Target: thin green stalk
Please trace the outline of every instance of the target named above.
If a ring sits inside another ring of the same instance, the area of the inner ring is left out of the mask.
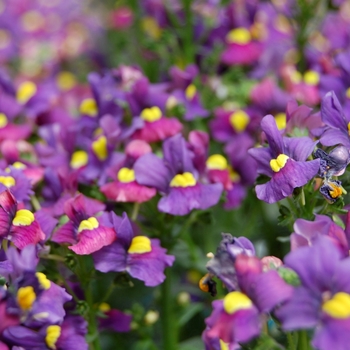
[[[171,269],[167,269],[165,272],[166,278],[161,287],[161,302],[162,324],[163,346],[163,350],[177,350],[177,326],[173,308],[174,301],[172,296],[171,285]]]
[[[191,7],[192,3],[192,0],[184,0],[182,1],[185,13],[185,19],[186,21],[183,33],[183,37],[182,38],[184,43],[184,47],[185,63],[189,64],[194,62],[194,47],[193,28],[193,15]]]
[[[298,346],[297,350],[309,350],[309,341],[307,332],[304,330],[297,332],[299,333],[298,342]]]
[[[133,208],[131,216],[132,221],[136,221],[136,219],[137,219],[140,207],[140,203],[136,202],[135,201]]]
[[[291,332],[287,332],[288,349],[289,350],[296,350],[296,345],[294,339],[294,334]]]

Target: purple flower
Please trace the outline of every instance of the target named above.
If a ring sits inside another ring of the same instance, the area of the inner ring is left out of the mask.
[[[113,224],[114,228],[117,233],[117,240],[111,244],[103,248],[99,251],[93,254],[93,257],[96,269],[102,272],[117,271],[115,272],[127,271],[132,277],[144,281],[146,286],[155,286],[163,282],[165,278],[164,269],[173,264],[175,257],[166,254],[166,249],[162,248],[158,239],[150,239],[145,236],[134,236],[130,221],[125,213],[122,218],[117,216],[111,211],[110,219]]]
[[[106,329],[111,330],[115,332],[129,332],[131,328],[132,315],[123,312],[116,309],[112,309],[107,303],[102,303],[99,308],[99,309],[103,314],[104,317],[99,318],[99,329]]]
[[[266,183],[255,187],[258,198],[269,203],[273,203],[287,197],[293,193],[294,188],[303,186],[318,173],[320,163],[319,159],[311,161],[305,161],[312,152],[317,142],[314,142],[307,137],[295,138],[283,138],[277,127],[275,120],[272,115],[266,115],[261,122],[261,129],[265,132],[269,146],[268,148],[260,148],[250,149],[249,152],[257,162],[258,166],[258,173],[266,175],[272,179]]]
[[[293,269],[298,275],[302,284],[295,288],[292,298],[279,308],[276,312],[276,314],[282,324],[283,329],[287,331],[301,329],[315,329],[312,344],[315,348],[322,350],[327,350],[331,348],[337,350],[346,349],[350,341],[350,335],[348,331],[350,326],[350,282],[348,273],[350,266],[350,257],[343,259],[339,250],[331,241],[328,237],[319,237],[311,247],[307,246],[299,248],[288,254],[284,260],[287,267]]]
[[[239,289],[231,292],[226,295],[223,300],[217,300],[213,302],[214,311],[210,317],[206,319],[206,324],[210,328],[207,332],[208,338],[221,339],[224,343],[247,342],[260,334],[261,328],[262,315],[273,310],[277,306],[290,298],[293,291],[292,287],[285,283],[275,270],[270,270],[264,273],[262,269],[262,264],[258,258],[241,254],[236,257],[234,265],[237,276],[237,284]]]
[[[314,221],[310,221],[303,219],[297,219],[294,224],[294,231],[291,235],[291,252],[303,246],[311,246],[315,240],[317,240],[319,236],[326,236],[330,238],[335,246],[337,246],[344,257],[348,256],[349,254],[348,236],[346,232],[341,227],[334,223],[330,217],[323,215],[316,215]]]
[[[197,181],[197,173],[194,168],[189,151],[186,146],[186,142],[179,133],[163,142],[163,151],[164,159],[162,160],[153,154],[147,154],[139,158],[136,162],[134,167],[137,182],[143,185],[153,187],[165,195],[161,199],[158,204],[158,209],[162,212],[168,213],[174,215],[185,215],[194,209],[206,209],[214,205],[219,201],[222,190],[222,184],[203,184]]]
[[[350,149],[349,126],[350,120],[348,116],[344,113],[340,103],[334,91],[329,91],[323,98],[321,104],[321,116],[323,121],[328,127],[321,136],[320,141],[323,145],[327,146],[331,146],[335,145],[340,144],[344,145],[347,149]]]

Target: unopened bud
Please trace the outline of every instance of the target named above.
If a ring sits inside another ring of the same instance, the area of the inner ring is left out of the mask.
[[[177,297],[177,302],[181,305],[185,306],[186,305],[190,302],[190,294],[187,292],[180,292]]]
[[[159,318],[159,313],[160,312],[151,310],[147,312],[144,318],[146,325],[151,325],[155,323]]]
[[[289,268],[285,267],[280,267],[278,270],[278,272],[282,279],[287,283],[294,286],[299,286],[301,283],[299,277],[295,271]]]

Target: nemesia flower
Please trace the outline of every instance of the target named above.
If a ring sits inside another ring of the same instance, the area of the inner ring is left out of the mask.
[[[105,209],[105,205],[98,201],[84,196],[81,193],[76,196],[68,200],[65,204],[65,212],[70,221],[64,224],[55,231],[51,240],[57,243],[67,243],[71,244],[68,248],[80,255],[90,254],[102,248],[103,246],[111,244],[116,238],[116,233],[112,227],[105,226],[99,217],[95,218],[95,214]]]
[[[115,272],[127,271],[132,277],[144,281],[146,286],[155,286],[163,282],[165,278],[164,269],[173,264],[175,257],[170,255],[166,255],[166,249],[162,248],[158,239],[150,239],[145,236],[134,236],[130,221],[124,212],[122,219],[111,212],[110,219],[118,236],[117,240],[111,244],[105,247],[93,254],[94,263],[96,269],[102,272],[117,271]]]
[[[247,65],[255,63],[261,55],[263,50],[263,47],[261,43],[253,40],[250,31],[246,28],[240,27],[231,30],[227,35],[226,38],[227,47],[222,54],[221,59],[222,62],[228,65]]]
[[[80,316],[67,316],[61,325],[54,324],[50,325],[46,325],[37,330],[32,329],[22,326],[13,326],[6,329],[3,335],[6,341],[13,345],[19,346],[29,350],[31,349],[42,350],[50,349],[65,350],[72,350],[77,349],[86,350],[88,349],[88,345],[85,339],[87,332],[87,322]]]
[[[340,197],[343,193],[346,193],[339,180],[335,180],[325,179],[319,190],[320,192],[325,198],[328,202],[332,204],[336,202]]]
[[[35,244],[45,239],[45,235],[41,229],[32,212],[26,209],[18,209],[18,204],[16,200],[9,190],[6,190],[0,193],[0,220],[1,224],[0,235],[1,239],[6,239],[12,242],[17,248],[22,249],[29,244]]]
[[[236,272],[238,290],[232,291],[225,296],[223,300],[217,300],[213,302],[213,306],[214,310],[210,317],[206,319],[206,324],[210,329],[206,331],[208,338],[220,339],[225,343],[244,343],[260,335],[264,314],[271,311],[277,306],[289,299],[292,295],[293,290],[292,287],[285,283],[275,270],[270,270],[263,273],[262,264],[257,257],[238,254],[234,263],[234,268]]]
[[[126,155],[125,159],[116,167],[110,168],[109,174],[115,181],[104,184],[100,187],[100,191],[108,198],[117,202],[136,202],[141,203],[149,200],[156,195],[156,189],[141,185],[136,180],[133,166],[137,158],[143,155],[152,152],[152,150],[148,143],[141,140],[134,140],[129,143],[125,149]]]
[[[143,109],[140,115],[141,118],[144,122],[144,126],[140,129],[135,131],[132,137],[135,139],[143,140],[147,142],[155,142],[163,140],[176,134],[180,132],[183,127],[181,123],[175,118],[168,118],[164,116],[160,108],[156,106],[151,107]]]
[[[281,321],[283,329],[287,331],[301,329],[315,329],[312,341],[312,346],[320,350],[333,349],[337,350],[346,349],[350,340],[348,331],[350,319],[349,303],[350,297],[350,285],[347,271],[349,270],[350,264],[350,258],[343,258],[339,250],[328,237],[320,236],[311,247],[307,246],[301,247],[290,253],[285,257],[284,261],[286,266],[294,270],[298,275],[302,284],[295,288],[292,298],[279,308],[276,312],[277,317]]]
[[[178,134],[164,141],[163,146],[164,159],[162,160],[153,154],[147,154],[139,158],[135,163],[134,167],[137,182],[144,185],[156,188],[160,192],[165,194],[158,203],[158,210],[174,215],[185,215],[194,209],[205,209],[214,205],[219,201],[222,190],[222,184],[204,184],[197,182],[197,176],[188,150],[185,141],[182,136]]]
[[[293,225],[294,231],[290,236],[291,246],[291,252],[303,246],[307,245],[311,246],[315,240],[317,240],[319,236],[326,236],[332,241],[334,245],[338,247],[344,257],[349,256],[349,247],[348,240],[349,238],[346,230],[345,230],[335,223],[333,222],[331,218],[325,215],[316,215],[314,221],[310,221],[303,219],[297,219]],[[350,218],[350,214],[348,212],[347,216],[348,220]],[[349,229],[348,225],[346,229]]]
[[[111,330],[117,332],[129,332],[131,328],[132,315],[123,312],[116,309],[112,309],[107,303],[102,303],[99,307],[99,311],[102,312],[104,317],[99,318],[99,329],[106,329]]]
[[[323,145],[327,146],[331,146],[341,144],[350,150],[349,125],[350,121],[349,117],[344,113],[341,105],[334,91],[330,91],[322,98],[321,105],[321,114],[322,120],[328,127],[321,136],[320,141]]]
[[[249,150],[249,154],[257,161],[258,167],[258,173],[269,176],[271,179],[266,183],[255,187],[256,193],[258,198],[269,203],[274,203],[292,194],[294,188],[303,186],[317,174],[320,162],[319,159],[310,161],[306,161],[307,157],[311,154],[317,142],[314,142],[307,137],[295,138],[283,138],[278,129],[274,118],[270,115],[264,117],[261,123],[261,128],[265,133],[269,144],[269,148],[257,148]]]

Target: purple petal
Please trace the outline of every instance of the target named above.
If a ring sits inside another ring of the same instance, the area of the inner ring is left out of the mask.
[[[118,239],[110,245],[104,247],[92,255],[93,256],[94,264],[96,269],[102,272],[116,271],[117,272],[126,271],[127,252],[125,248],[119,243]]]
[[[299,138],[284,138],[284,142],[288,150],[289,151],[285,153],[290,157],[297,161],[306,161],[306,160],[310,155],[313,151],[318,142],[319,141],[313,141],[308,137],[301,137]]]
[[[134,168],[136,179],[139,184],[155,188],[162,192],[167,192],[169,184],[171,180],[171,176],[168,169],[160,158],[153,154],[145,154],[138,159],[134,164]]]
[[[328,125],[334,128],[342,130],[347,130],[347,124],[343,110],[339,101],[337,97],[333,91],[329,91],[323,98],[321,102],[321,114],[323,122]]]
[[[349,135],[346,131],[337,129],[332,129],[328,128],[322,135],[320,139],[320,141],[323,145],[328,146],[333,146],[339,144],[346,146],[349,150],[350,146],[350,140]]]
[[[262,119],[261,123],[261,127],[264,132],[265,132],[271,152],[272,156],[275,158],[280,154],[284,154],[284,146],[282,136],[280,131],[277,127],[275,119],[272,115],[267,115]]]

